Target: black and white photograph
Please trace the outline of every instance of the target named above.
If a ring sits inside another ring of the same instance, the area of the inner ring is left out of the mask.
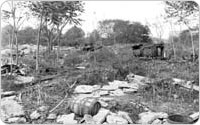
[[[84,0],[82,1],[70,0],[0,0],[1,8],[0,34],[1,48],[1,83],[0,91],[1,95],[0,106],[0,119],[2,124],[110,124],[193,124],[198,122],[199,118],[199,29],[200,15],[198,0],[190,1],[179,1],[175,0],[155,1],[135,1],[131,0],[123,1],[94,1]]]

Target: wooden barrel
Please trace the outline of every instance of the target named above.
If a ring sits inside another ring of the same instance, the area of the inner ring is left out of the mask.
[[[96,115],[101,107],[101,105],[96,98],[88,97],[84,98],[75,98],[71,99],[70,103],[70,107],[71,111],[80,116],[84,116],[84,114],[88,114],[94,116],[92,115]]]

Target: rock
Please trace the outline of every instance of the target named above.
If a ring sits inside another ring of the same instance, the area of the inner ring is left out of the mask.
[[[123,96],[124,94],[124,92],[120,89],[116,89],[118,90],[112,91],[111,90],[110,95],[113,96]]]
[[[5,92],[1,92],[1,98],[11,96],[16,95],[16,92],[14,91],[7,91]]]
[[[93,117],[94,121],[98,124],[102,124],[106,119],[107,115],[111,112],[109,110],[102,108],[101,108],[98,113],[94,116]]]
[[[74,113],[70,113],[72,114],[58,116],[56,121],[57,123],[70,124],[76,124],[77,122],[78,121],[74,120],[75,114]]]
[[[127,94],[137,92],[137,89],[131,89],[133,88],[128,89],[124,88],[123,91],[125,93],[129,93]]]
[[[98,90],[94,92],[93,91],[93,95],[98,97],[103,96],[109,95],[109,92],[105,90]]]
[[[107,83],[111,86],[116,86],[118,88],[121,86],[127,86],[129,84],[125,81],[114,80],[113,82],[109,82]]]
[[[152,124],[162,124],[162,121],[158,119],[157,119],[153,121]]]
[[[41,114],[36,111],[35,111],[31,113],[30,116],[31,119],[34,120],[38,119],[41,115],[39,115]]]
[[[118,89],[118,86],[110,85],[105,85],[100,89],[104,90],[111,91]]]
[[[168,114],[167,113],[159,112],[143,112],[139,114],[139,118],[138,123],[141,124],[151,124],[155,119],[162,118],[167,118],[168,116]]]
[[[24,116],[25,114],[22,106],[19,104],[14,100],[5,99],[3,100],[2,98],[1,103],[1,116],[2,120],[4,120],[11,117],[20,116]]]
[[[199,112],[196,112],[190,115],[190,116],[193,120],[197,120],[199,117]]]
[[[43,112],[48,111],[49,107],[47,106],[42,106],[38,108],[38,111]]]
[[[93,89],[94,91],[93,86],[87,85],[80,85],[76,87],[74,91],[74,93],[92,93]]]
[[[2,100],[16,100],[17,98],[17,96],[15,95],[11,95],[13,96],[10,96],[2,98]]]
[[[79,66],[75,68],[79,69],[86,69],[86,67],[82,66]]]
[[[116,115],[117,116],[112,115],[108,115],[107,118],[107,122],[110,124],[128,124],[128,121],[125,119],[121,117]]]
[[[79,123],[90,124],[95,124],[95,122],[92,116],[87,114],[85,114],[83,118],[84,119],[81,119]]]
[[[106,101],[104,102],[115,100],[114,98],[110,97],[102,97],[100,98],[102,101]]]
[[[53,120],[57,118],[57,115],[52,113],[53,114],[49,114],[47,118],[49,120]]]
[[[28,76],[17,76],[16,79],[17,80],[13,83],[18,84],[20,84],[29,83],[34,80],[34,77]]]
[[[14,118],[10,118],[6,121],[9,123],[25,123],[26,121],[27,120],[23,117],[12,117]]]
[[[101,107],[105,107],[104,108],[108,106],[108,105],[109,104],[104,101],[100,100],[98,101],[101,105]]]
[[[131,118],[129,116],[127,112],[119,111],[118,110],[118,115],[127,120],[129,122],[127,123],[133,124],[133,122]]]
[[[99,90],[101,87],[100,85],[93,85],[92,88],[93,86],[93,91]]]

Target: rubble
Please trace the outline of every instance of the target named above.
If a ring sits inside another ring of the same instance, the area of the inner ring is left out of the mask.
[[[36,111],[35,111],[31,113],[30,116],[31,119],[34,120],[38,119],[41,115],[39,115],[41,114]]]
[[[128,121],[125,119],[117,115],[108,115],[107,118],[107,122],[110,124],[128,124]]]
[[[49,120],[53,120],[57,118],[57,115],[52,113],[48,115],[47,119]]]
[[[1,102],[1,117],[3,121],[9,118],[17,116],[24,116],[25,114],[25,113],[22,106],[19,104],[14,100],[6,99],[2,99]]]
[[[112,85],[105,85],[100,89],[103,90],[112,91],[118,89],[118,86]]]
[[[58,116],[56,121],[57,123],[70,124],[76,124],[77,122],[78,121],[74,120],[75,115],[76,114],[72,113],[67,115],[62,115]]]
[[[168,114],[163,112],[154,112],[148,111],[150,112],[143,112],[139,114],[139,118],[140,118],[138,122],[140,124],[150,124],[155,120],[159,118],[166,119],[168,116]]]
[[[92,93],[94,89],[94,87],[89,85],[80,85],[76,87],[74,91],[74,93],[84,93],[82,94],[86,93],[84,94],[88,93]]]
[[[118,114],[120,116],[128,121],[128,123],[133,124],[133,122],[129,116],[127,112],[119,111]]]
[[[23,117],[12,117],[14,118],[9,118],[7,121],[7,123],[26,123],[26,119]]]
[[[28,76],[18,76],[17,75],[16,80],[14,83],[16,84],[20,84],[29,83],[33,81],[34,79],[34,77]]]
[[[109,115],[110,111],[106,109],[102,108],[101,108],[98,113],[94,116],[93,117],[93,118],[96,123],[97,124],[101,124],[105,121],[107,116]]]
[[[5,92],[1,92],[1,98],[11,96],[16,95],[16,92],[14,91],[7,91]]]
[[[90,124],[95,124],[95,122],[92,116],[87,114],[86,113],[82,119],[81,119],[79,123]]]
[[[38,108],[38,111],[43,112],[47,111],[49,108],[48,106],[42,106]]]
[[[123,96],[124,94],[124,92],[120,89],[116,89],[118,90],[112,91],[111,90],[110,95],[113,96]]]

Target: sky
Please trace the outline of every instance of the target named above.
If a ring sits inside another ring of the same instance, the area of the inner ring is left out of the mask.
[[[143,25],[156,23],[157,24],[162,22],[162,18],[160,18],[161,14],[165,13],[164,12],[164,3],[161,1],[84,1],[85,5],[85,12],[80,17],[84,20],[79,27],[83,29],[84,30],[86,34],[92,32],[93,30],[98,28],[98,21],[104,20],[107,19],[118,19],[127,20],[131,22],[137,22],[135,21],[142,23]],[[170,30],[169,26],[165,24],[164,23],[162,28],[164,29],[162,37],[166,39],[168,38]],[[31,18],[30,20],[24,23],[24,27],[26,26],[30,26],[35,27],[37,24],[35,19]],[[158,37],[158,35],[156,31],[154,26],[151,26],[150,29],[153,37]],[[2,9],[7,9],[8,7],[6,4],[2,6]],[[64,30],[65,33],[71,26],[68,25]],[[2,22],[2,27],[6,25],[6,24]],[[1,4],[3,2],[1,1],[0,1]]]

